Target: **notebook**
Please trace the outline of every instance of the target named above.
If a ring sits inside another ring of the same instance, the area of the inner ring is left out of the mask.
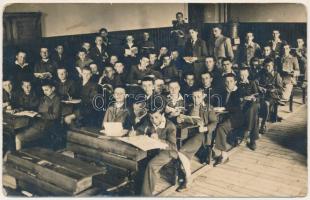
[[[123,136],[125,132],[124,133],[123,127],[121,122],[104,122],[104,134],[108,136],[117,137]]]

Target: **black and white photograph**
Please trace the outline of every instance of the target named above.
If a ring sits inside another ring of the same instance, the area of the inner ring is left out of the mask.
[[[300,198],[308,196],[307,75],[307,23],[309,3],[301,2],[261,2],[255,1],[233,2],[151,2],[124,2],[120,3],[104,1],[82,2],[56,1],[17,2],[6,0],[2,5],[2,119],[2,165],[2,198],[67,197],[144,197],[259,198]]]

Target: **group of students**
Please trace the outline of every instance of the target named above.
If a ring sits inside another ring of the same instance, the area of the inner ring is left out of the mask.
[[[42,137],[57,123],[65,127],[76,126],[96,126],[104,129],[104,122],[121,122],[126,136],[145,134],[168,144],[168,149],[162,150],[148,162],[142,187],[142,195],[153,195],[159,170],[173,159],[179,159],[186,179],[178,189],[180,192],[189,188],[191,181],[190,161],[202,146],[207,150],[207,163],[214,159],[214,166],[228,161],[227,151],[239,141],[235,138],[242,138],[251,150],[255,150],[259,133],[265,134],[267,122],[271,117],[276,107],[288,101],[294,85],[300,80],[299,75],[306,74],[306,48],[302,38],[297,39],[298,46],[293,53],[290,45],[280,39],[279,30],[273,30],[273,39],[262,48],[256,43],[252,32],[246,33],[245,44],[240,44],[238,57],[234,56],[230,39],[222,34],[222,29],[220,25],[213,27],[214,41],[209,45],[198,36],[198,31],[194,26],[184,30],[185,25],[182,13],[177,13],[171,34],[173,45],[161,46],[158,54],[148,32],[143,34],[144,40],[136,46],[133,36],[128,35],[121,55],[109,53],[110,44],[107,29],[101,29],[94,40],[95,44],[92,48],[89,42],[84,42],[78,51],[75,66],[68,66],[63,45],[57,45],[50,59],[48,47],[40,47],[40,59],[33,67],[26,63],[26,52],[19,50],[16,55],[16,59],[12,66],[5,66],[3,81],[3,108],[5,112],[15,112],[23,110],[37,111],[38,114],[30,127],[15,135],[16,150],[23,148],[27,143]],[[198,127],[196,134],[184,142],[178,150],[176,143],[176,126],[183,123],[195,123]],[[74,99],[81,99],[77,104],[65,103]],[[222,113],[216,107],[224,107],[226,112]],[[199,121],[189,120],[189,116],[199,118]],[[306,82],[306,76],[301,81]],[[235,133],[239,137],[232,137]]]

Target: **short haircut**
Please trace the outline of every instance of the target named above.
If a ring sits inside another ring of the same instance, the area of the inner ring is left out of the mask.
[[[79,49],[77,53],[84,52],[86,54],[87,54],[87,50],[84,48],[80,48],[82,49]]]
[[[118,88],[124,89],[124,90],[126,94],[126,87],[125,86],[121,84],[118,84],[114,86],[114,91]]]
[[[227,57],[222,59],[222,63],[226,62],[224,61],[230,61],[228,62],[232,63],[232,60],[229,58]]]
[[[232,73],[228,73],[224,75],[224,79],[228,78],[229,77],[233,77],[234,79],[235,80],[236,80],[236,76]]]
[[[95,64],[97,66],[98,66],[97,63],[93,62],[92,61],[89,65],[89,66]]]
[[[44,80],[43,82],[42,80],[41,87],[45,86],[54,87],[55,87],[55,83],[53,81],[49,80]]]
[[[264,65],[265,65],[272,62],[274,65],[274,60],[271,58],[268,57],[264,59],[263,64]]]
[[[21,49],[20,49],[18,50],[17,50],[15,55],[17,56],[20,52],[21,53],[27,54],[25,50]]]
[[[32,79],[29,77],[25,77],[21,80],[21,84],[22,86],[24,82],[30,82],[28,83],[32,84]]]
[[[204,72],[201,72],[200,76],[202,77],[202,75],[206,74],[210,74],[209,75],[212,79],[213,77],[212,73],[206,70],[202,71]]]
[[[185,80],[187,76],[192,75],[195,77],[195,75],[193,71],[187,71],[189,72],[185,72],[183,76],[184,78]]]
[[[60,46],[64,47],[64,44],[61,43],[57,43],[55,46],[56,49],[59,45]]]
[[[193,26],[192,26],[188,28],[188,31],[193,30],[196,32],[199,32],[198,28]]]
[[[200,91],[198,92],[203,92],[203,89],[202,88],[198,86],[194,86],[193,88],[192,86],[192,93],[196,92]]]
[[[179,87],[180,85],[179,80],[176,78],[172,78],[168,83],[169,86],[171,83],[178,83]]]
[[[240,71],[248,71],[249,73],[248,67],[244,66],[243,65],[240,69]]]
[[[205,61],[207,58],[212,58],[215,63],[216,61],[216,60],[215,56],[211,55],[209,55],[205,57]]]
[[[150,76],[146,76],[142,78],[144,79],[141,80],[141,84],[142,82],[151,81],[154,85],[154,80],[155,82],[154,78],[148,77]]]
[[[223,30],[223,26],[221,24],[217,24],[213,26],[212,29],[217,28],[221,30]]]
[[[83,40],[82,45],[86,43],[92,44],[91,43],[90,41],[84,41]]]
[[[122,64],[124,66],[123,62],[119,61],[118,60],[115,64],[115,65],[118,64]]]
[[[95,39],[99,37],[101,37],[103,40],[103,36],[99,34],[96,34]]]
[[[40,51],[44,48],[46,48],[48,51],[48,47],[45,45],[41,45],[39,49],[40,49]]]
[[[283,41],[282,43],[283,47],[286,46],[292,47],[291,46],[287,41]]]
[[[91,68],[88,66],[84,66],[86,67],[82,68],[82,72],[84,70],[87,70],[91,72]]]
[[[182,15],[183,18],[183,13],[181,12],[177,12],[176,14],[176,18],[178,15]]]
[[[153,102],[149,103],[153,105],[149,105],[147,106],[148,108],[148,112],[149,114],[153,114],[157,112],[160,112],[158,113],[163,114],[164,112],[163,106],[162,105],[162,101],[161,101],[154,99]]]
[[[99,31],[100,34],[102,31],[108,32],[109,31],[105,28],[101,28]]]
[[[257,57],[252,57],[250,61],[251,65],[253,62],[259,62],[259,58]]]

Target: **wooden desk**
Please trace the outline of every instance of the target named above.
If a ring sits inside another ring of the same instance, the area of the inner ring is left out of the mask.
[[[29,126],[30,122],[30,117],[22,116],[16,116],[12,114],[5,112],[3,112],[3,132],[7,134],[9,134],[13,133],[17,130]]]
[[[83,195],[86,189],[93,191],[95,187],[99,187],[103,190],[102,185],[96,185],[95,179],[100,176],[103,176],[105,172],[102,168],[90,165],[90,164],[61,154],[47,149],[39,148],[33,148],[9,153],[5,165],[7,174],[17,179],[17,185],[19,188],[27,190],[35,194],[43,196],[70,196]]]
[[[31,119],[30,117],[22,116],[16,116],[12,114],[5,112],[3,112],[3,147],[4,145],[3,151],[3,155],[5,154],[7,150],[15,150],[15,135],[18,130],[28,127],[30,125]]]
[[[182,145],[183,141],[189,138],[191,134],[194,134],[198,132],[198,130],[199,126],[194,124],[184,123],[180,124],[179,124],[176,126],[177,130],[176,136],[177,138],[177,148],[179,149]]]
[[[67,134],[67,149],[77,154],[91,158],[94,160],[102,161],[115,166],[133,171],[138,171],[139,162],[147,157],[147,153],[133,146],[112,138],[97,138],[100,136],[99,129],[88,127],[84,127],[79,129],[75,128],[70,129]]]

